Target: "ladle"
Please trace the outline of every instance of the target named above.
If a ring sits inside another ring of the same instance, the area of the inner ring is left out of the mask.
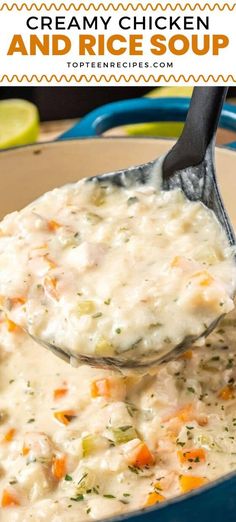
[[[235,238],[233,230],[219,192],[215,174],[215,166],[214,155],[216,130],[227,91],[226,87],[195,87],[193,93],[183,132],[177,142],[164,158],[124,170],[89,178],[88,182],[92,181],[110,183],[120,186],[129,187],[139,184],[147,184],[158,185],[161,177],[162,189],[168,191],[179,187],[190,201],[200,201],[213,212],[225,231],[230,246],[235,245]],[[72,353],[65,347],[59,346],[37,337],[33,337],[36,342],[41,344],[65,360],[105,368],[103,367],[142,369],[162,363],[174,358],[200,337],[207,336],[214,328],[222,316],[218,316],[198,337],[190,336],[185,337],[180,343],[169,351],[167,346],[165,352],[142,355],[140,360],[134,350],[129,350],[121,355],[106,357]]]

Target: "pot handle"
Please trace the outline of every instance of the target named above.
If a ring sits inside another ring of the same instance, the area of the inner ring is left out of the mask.
[[[232,150],[236,151],[236,141],[232,142],[231,142],[223,146],[225,147],[231,150]]]
[[[189,97],[171,97],[166,98],[140,98],[115,102],[104,105],[90,112],[71,128],[56,139],[63,140],[98,136],[110,129],[122,125],[152,122],[181,122],[185,121],[190,101]],[[220,121],[220,126],[225,129],[236,131],[236,106],[228,104],[224,104]]]

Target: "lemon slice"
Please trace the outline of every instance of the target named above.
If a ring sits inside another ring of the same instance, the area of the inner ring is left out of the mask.
[[[28,144],[36,141],[39,133],[39,116],[37,108],[35,105],[27,101],[19,99],[11,99],[0,101],[0,147],[1,149]]]
[[[183,123],[179,122],[156,122],[154,123],[148,123],[125,126],[127,127],[125,129],[127,134],[135,136],[151,136],[168,137],[173,138],[177,137],[181,134],[183,127]],[[154,89],[147,94],[146,97],[154,98],[169,97],[190,97],[192,93],[193,87],[165,87]]]
[[[187,86],[180,87],[176,86],[178,87],[166,87],[156,88],[150,91],[145,97],[173,97],[189,97],[192,95],[193,87],[185,87]]]

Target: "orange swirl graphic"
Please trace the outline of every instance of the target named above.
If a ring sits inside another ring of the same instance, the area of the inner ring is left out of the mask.
[[[179,3],[173,4],[169,2],[164,5],[161,2],[155,3],[148,2],[145,6],[139,1],[135,6],[130,2],[126,4],[119,2],[116,4],[111,2],[106,5],[102,2],[97,3],[78,3],[80,4],[71,3],[67,4],[63,2],[58,5],[54,2],[47,4],[44,2],[40,4],[33,3],[29,5],[25,2],[20,5],[15,2],[10,5],[5,2],[0,7],[0,11],[6,10],[11,11],[15,9],[19,11],[24,9],[28,11],[34,9],[39,12],[42,9],[49,11],[54,8],[57,11],[63,10],[68,11],[72,9],[75,11],[83,10],[88,11],[91,9],[96,12],[102,9],[106,11],[110,10],[117,11],[120,9],[124,11],[131,9],[135,11],[141,10],[146,12],[149,8],[154,11],[159,10],[157,9],[164,11],[168,9],[172,11],[183,11],[187,10],[193,11],[197,9],[203,11],[206,9],[213,11],[217,9],[220,11],[227,9],[232,12],[236,7],[236,3],[231,5],[227,2],[221,3],[216,3],[211,5],[207,2],[202,5],[198,2],[192,5],[189,2],[183,5]]]
[[[221,74],[217,76],[210,74],[207,77],[202,74],[196,76],[193,74],[186,76],[183,73],[176,77],[173,73],[167,77],[163,74],[156,76],[152,74],[146,76],[142,74],[136,77],[133,73],[126,77],[124,74],[117,76],[113,74],[109,75],[102,74],[98,76],[94,74],[90,75],[83,74],[77,77],[76,75],[71,75],[68,77],[63,73],[60,77],[53,73],[50,77],[43,73],[41,76],[34,74],[30,76],[24,73],[21,77],[14,73],[11,77],[5,74],[0,77],[0,83],[6,82],[11,83],[16,81],[19,83],[26,82],[31,83],[35,81],[40,82],[44,81],[50,83],[53,81],[60,84],[63,80],[66,83],[71,83],[71,81],[78,83],[85,81],[87,84],[92,82],[99,83],[102,81],[109,84],[112,81],[116,83],[123,81],[128,84],[131,81],[138,83],[142,81],[149,84],[152,80],[155,84],[162,81],[168,83],[172,81],[178,83],[181,81],[187,83],[192,80],[195,83],[203,82],[206,83],[210,81],[216,83],[220,82],[227,83],[231,82],[236,83],[236,77],[232,74],[225,76]]]

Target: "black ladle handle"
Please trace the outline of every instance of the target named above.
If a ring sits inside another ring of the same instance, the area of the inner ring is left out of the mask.
[[[213,139],[217,128],[223,104],[227,93],[228,87],[195,87],[193,91],[192,97],[189,109],[183,131],[177,142],[165,158],[162,166],[163,170],[163,177],[167,179],[178,170],[197,165],[203,161],[208,146]]]

